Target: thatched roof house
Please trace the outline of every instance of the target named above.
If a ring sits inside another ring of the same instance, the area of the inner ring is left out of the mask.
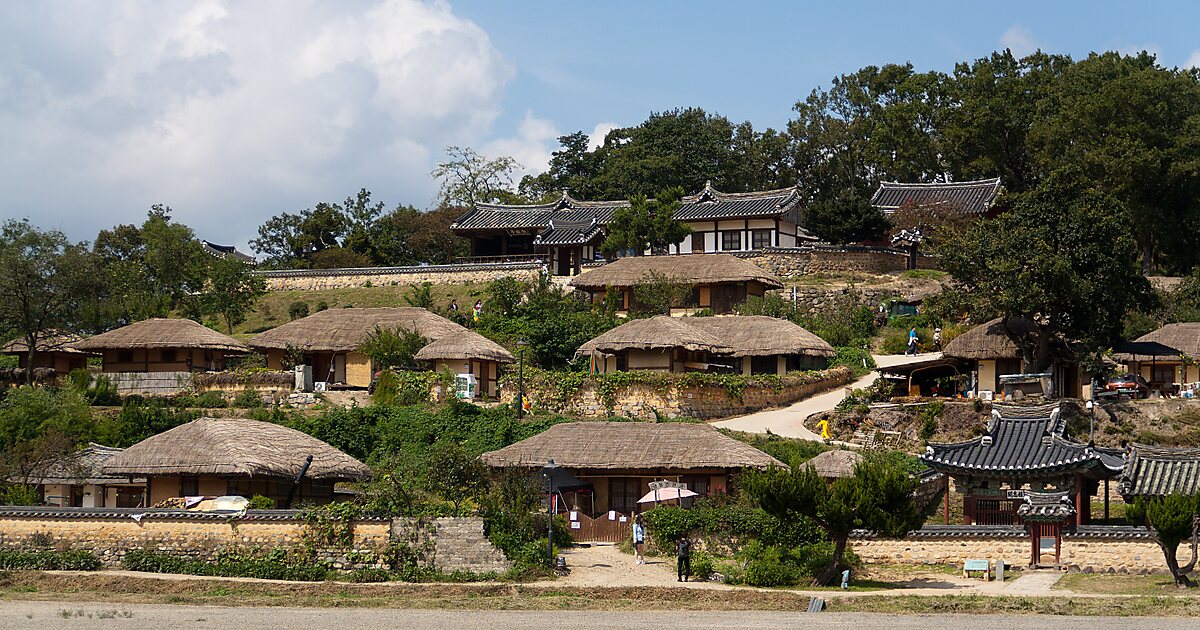
[[[1191,384],[1200,383],[1200,366],[1195,363],[1200,357],[1200,322],[1170,323],[1118,348],[1113,356],[1114,360],[1125,365],[1129,372],[1140,374],[1156,389],[1174,393],[1175,384]]]
[[[823,368],[837,352],[827,342],[790,321],[764,316],[697,317],[670,317],[664,315],[646,319],[632,320],[604,333],[582,345],[576,355],[602,358],[594,366],[597,371],[662,370],[677,372],[690,371],[730,371],[748,374],[784,374],[790,371]]]
[[[418,352],[415,359],[432,362],[435,370],[450,369],[454,374],[468,371],[476,376],[480,384],[479,393],[494,397],[498,395],[498,364],[515,363],[517,358],[502,346],[462,326],[422,308],[406,307],[384,308],[346,308],[325,310],[285,324],[255,336],[250,343],[252,347],[267,352],[268,367],[282,370],[285,351],[290,347],[304,351],[306,364],[312,365],[315,380],[344,384],[351,387],[366,387],[371,383],[372,369],[369,359],[357,350],[376,329],[389,330],[403,329],[417,332],[430,342]]]
[[[1010,318],[1006,323],[1004,318],[996,318],[973,328],[959,335],[946,344],[942,354],[947,357],[972,360],[1021,359],[1023,355],[1021,348],[1008,336],[1010,331],[1020,336],[1037,334],[1036,326],[1031,322],[1022,318]]]
[[[649,491],[649,483],[657,479],[681,481],[701,495],[726,493],[731,476],[746,468],[765,468],[783,463],[757,449],[723,434],[707,424],[615,422],[575,422],[555,425],[544,432],[504,448],[484,454],[480,459],[491,468],[515,468],[540,469],[550,460],[592,487],[587,490],[589,501],[581,507],[586,511],[601,513],[611,510],[623,513],[639,511],[637,500]]]
[[[1036,325],[1027,319],[1014,317],[1009,319],[997,318],[975,327],[956,337],[945,345],[943,357],[968,361],[977,371],[975,391],[1001,392],[1005,389],[1014,390],[1019,388],[1026,393],[1042,393],[1048,395],[1064,395],[1084,397],[1088,395],[1090,376],[1082,373],[1067,344],[1061,339],[1052,340],[1051,347],[1053,355],[1052,378],[1040,384],[1028,383],[1024,385],[1005,384],[1001,377],[1026,373],[1028,366],[1024,365],[1024,355],[1021,348],[1013,341],[1010,333],[1035,343],[1039,332]]]
[[[691,324],[691,318],[685,319],[661,315],[646,319],[634,319],[603,333],[582,345],[576,353],[583,356],[592,352],[617,353],[632,350],[662,350],[678,348],[691,352],[706,352],[714,354],[729,354],[734,350],[715,336]]]
[[[138,442],[110,460],[101,468],[105,474],[148,477],[150,503],[154,504],[166,498],[179,496],[262,495],[280,499],[286,495],[289,484],[278,483],[294,479],[304,466],[307,456],[311,455],[313,460],[304,476],[299,496],[311,500],[332,500],[334,482],[363,479],[371,473],[366,465],[324,442],[299,431],[276,424],[240,418],[201,418]]]
[[[679,315],[691,310],[710,309],[719,314],[729,312],[749,296],[763,296],[766,290],[783,288],[782,280],[754,264],[728,254],[690,254],[688,255],[626,257],[585,272],[569,281],[570,285],[591,294],[594,300],[604,298],[610,290],[624,295],[617,312],[624,312],[636,308],[633,287],[646,283],[653,274],[694,287],[690,304],[680,305]]]
[[[188,319],[153,318],[133,323],[74,343],[75,349],[102,353],[104,372],[158,372],[204,370],[223,370],[225,355],[246,353],[250,349],[241,342]]]
[[[805,466],[813,468],[818,475],[827,479],[834,479],[854,476],[855,467],[864,459],[862,454],[854,451],[846,450],[831,450],[822,453],[805,462]]]
[[[47,505],[59,507],[135,507],[142,504],[145,478],[132,479],[103,472],[103,466],[112,458],[121,453],[123,449],[90,443],[86,447],[75,452],[52,459],[35,466],[28,477],[23,479],[9,478],[10,482],[30,484],[36,486],[41,500]]]
[[[34,368],[52,368],[59,374],[66,374],[73,370],[85,368],[88,352],[76,348],[74,344],[85,339],[76,333],[55,332],[38,341],[34,358]],[[28,368],[28,343],[23,337],[19,337],[0,347],[0,353],[18,356],[19,368]]]

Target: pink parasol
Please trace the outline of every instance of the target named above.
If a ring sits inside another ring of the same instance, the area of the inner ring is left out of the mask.
[[[685,488],[681,489],[677,488],[662,488],[660,489],[652,490],[640,499],[639,498],[638,503],[655,503],[663,501],[673,500],[698,496],[698,493]]]

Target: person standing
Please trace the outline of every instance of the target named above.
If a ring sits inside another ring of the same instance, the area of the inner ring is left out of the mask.
[[[452,299],[448,309],[452,315],[456,315],[459,311],[459,307],[456,299]]]
[[[941,330],[940,326],[935,328],[933,338],[933,342],[935,350],[939,352],[942,350],[942,339]]]
[[[912,327],[909,332],[908,341],[908,345],[905,354],[908,355],[913,355],[917,354],[918,334],[916,328]]]
[[[692,544],[686,533],[677,540],[677,581],[685,582],[689,581],[691,570],[690,560]]]
[[[481,317],[483,310],[483,305],[481,300],[477,300],[474,306],[473,311],[473,322],[478,323]]]
[[[645,530],[642,517],[638,514],[635,518],[632,528],[633,542],[635,550],[635,564],[640,565],[645,563],[644,556]]]

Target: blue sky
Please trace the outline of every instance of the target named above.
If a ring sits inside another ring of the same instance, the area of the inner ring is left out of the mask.
[[[365,186],[386,202],[430,206],[438,188],[428,174],[445,146],[456,144],[516,157],[529,173],[543,169],[558,136],[580,129],[599,138],[608,128],[639,123],[652,111],[695,105],[762,128],[785,126],[794,103],[835,76],[872,64],[912,62],[919,70],[942,70],[1008,46],[1021,54],[1037,48],[1079,57],[1093,50],[1153,51],[1166,66],[1200,65],[1200,4],[1089,2],[614,2],[355,0],[174,0],[155,2],[15,1],[0,5],[0,218],[24,217],[82,240],[115,223],[140,221],[151,203],[166,203],[203,238],[244,246],[268,216],[342,198]]]

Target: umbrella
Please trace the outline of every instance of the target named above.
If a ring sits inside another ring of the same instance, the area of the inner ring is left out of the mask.
[[[638,500],[638,503],[656,503],[660,501],[672,500],[699,496],[698,493],[685,488],[681,489],[677,488],[660,488],[662,489],[653,490]]]

